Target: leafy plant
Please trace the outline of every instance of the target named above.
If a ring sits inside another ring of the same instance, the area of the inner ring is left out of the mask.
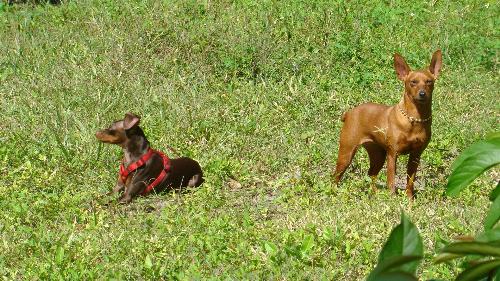
[[[466,269],[456,277],[455,281],[490,280],[500,280],[500,226],[496,226],[500,218],[500,183],[490,194],[490,199],[493,203],[488,212],[484,224],[484,232],[469,241],[460,241],[452,243],[443,248],[440,253],[435,259],[436,264],[459,258],[466,258],[468,262]],[[415,272],[422,255],[422,242],[417,229],[403,213],[401,223],[395,227],[380,254],[378,264],[368,277],[367,281],[380,280],[417,280]],[[453,171],[449,178],[446,193],[455,196],[484,172],[500,163],[500,133],[496,133],[485,140],[477,142],[465,150],[456,160],[452,167]]]
[[[494,133],[486,139],[473,144],[463,151],[455,161],[452,166],[452,173],[450,176],[447,186],[447,194],[452,196],[456,195],[481,174],[489,168],[499,163],[500,163],[500,133]]]
[[[418,265],[423,256],[423,243],[417,228],[408,218],[403,212],[401,218],[401,223],[393,229],[387,241],[379,255],[378,264],[368,277],[367,281],[384,280],[417,280],[414,275]]]
[[[442,249],[441,254],[436,257],[436,263],[443,262],[458,258],[467,257],[469,266],[458,276],[456,280],[480,280],[485,277],[488,280],[500,280],[500,226],[496,226],[500,218],[500,183],[496,187],[490,194],[490,200],[493,202],[488,212],[484,221],[484,232],[478,236],[472,241],[466,241],[454,242]],[[457,159],[452,167],[453,171],[448,181],[446,193],[453,196],[457,194],[471,183],[484,172],[500,163],[500,133],[495,133],[485,140],[475,143],[465,150]]]

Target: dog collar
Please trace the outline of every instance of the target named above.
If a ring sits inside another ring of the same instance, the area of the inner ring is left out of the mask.
[[[431,120],[432,116],[430,116],[427,118],[423,119],[419,119],[412,116],[409,116],[409,114],[403,110],[401,106],[398,103],[398,108],[403,115],[411,122],[409,123],[415,123],[413,122],[420,123],[424,123],[430,120]]]
[[[141,193],[144,195],[148,193],[161,183],[168,173],[171,167],[170,163],[170,159],[164,154],[160,151],[152,150],[154,149],[149,148],[147,152],[137,161],[132,163],[126,167],[122,163],[120,166],[120,175],[121,179],[124,184],[131,173],[135,171],[142,166],[155,154],[159,155],[163,161],[163,169],[153,182],[147,186],[145,190]]]

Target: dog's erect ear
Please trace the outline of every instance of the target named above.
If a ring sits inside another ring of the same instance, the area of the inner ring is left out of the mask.
[[[394,68],[395,68],[398,79],[404,81],[407,75],[409,74],[410,70],[409,66],[407,64],[402,56],[396,53],[394,55]]]
[[[125,116],[123,123],[124,121],[124,129],[127,130],[128,130],[139,124],[140,118],[140,117],[132,113],[126,113]]]
[[[440,70],[442,66],[442,53],[439,49],[435,51],[432,57],[431,62],[429,67],[429,71],[434,75],[435,79],[438,77]]]

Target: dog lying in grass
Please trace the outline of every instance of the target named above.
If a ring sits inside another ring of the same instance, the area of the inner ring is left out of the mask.
[[[119,203],[127,203],[131,202],[133,198],[139,195],[146,195],[152,191],[159,192],[163,190],[184,187],[198,187],[204,182],[203,173],[199,164],[194,160],[187,157],[183,157],[171,159],[161,152],[151,148],[143,130],[139,127],[140,117],[131,113],[127,113],[123,120],[113,122],[110,127],[96,132],[97,139],[105,143],[116,144],[122,147],[124,154],[117,183],[112,193],[123,191],[123,193],[119,199]]]

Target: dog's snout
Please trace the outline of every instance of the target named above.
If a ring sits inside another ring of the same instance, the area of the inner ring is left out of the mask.
[[[418,95],[419,93],[419,97],[425,97],[426,93],[424,90],[420,90],[422,91],[419,91]]]

